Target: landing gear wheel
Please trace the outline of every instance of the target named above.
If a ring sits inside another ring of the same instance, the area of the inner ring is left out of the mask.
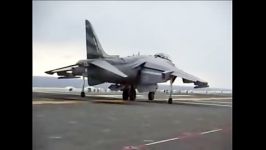
[[[81,97],[85,97],[85,92],[81,92]]]
[[[148,95],[148,99],[151,100],[149,101],[154,100],[154,98],[155,92],[149,92]]]
[[[169,98],[168,100],[168,104],[172,104],[173,100],[172,102],[172,98]]]
[[[129,95],[128,92],[129,94],[128,89],[124,89],[123,91],[122,98],[123,96],[123,100],[128,100]]]
[[[132,89],[132,87],[129,91],[129,97],[130,101],[135,101],[136,99],[136,93],[135,89]]]

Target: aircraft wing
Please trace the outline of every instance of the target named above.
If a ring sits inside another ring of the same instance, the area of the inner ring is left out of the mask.
[[[92,64],[103,69],[113,73],[124,78],[128,76],[114,66],[107,62],[108,61],[102,60],[94,60],[96,61],[92,61],[91,64]]]
[[[205,81],[199,78],[185,72],[183,70],[177,69],[177,70],[171,73],[171,75],[178,77],[181,77],[183,81],[183,83],[194,83],[195,86],[196,84],[195,88],[200,88],[209,87],[208,82]]]

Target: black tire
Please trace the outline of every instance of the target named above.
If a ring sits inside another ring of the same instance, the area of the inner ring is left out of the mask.
[[[150,100],[154,100],[154,98],[155,92],[149,92],[148,95],[148,99]]]
[[[85,92],[81,92],[81,97],[85,97]]]
[[[172,98],[169,98],[168,100],[168,104],[172,104],[173,100],[172,102]]]
[[[135,101],[136,99],[136,93],[135,89],[130,89],[129,95],[129,99],[132,101]]]
[[[129,94],[129,90],[128,89],[124,89],[123,91],[122,98],[123,96],[123,100],[128,100]]]

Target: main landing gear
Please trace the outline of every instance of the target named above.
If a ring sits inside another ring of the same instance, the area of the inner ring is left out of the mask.
[[[128,99],[132,101],[135,101],[136,99],[136,91],[133,85],[128,88],[127,87],[123,89],[123,95],[122,93],[123,100],[128,100]]]
[[[85,85],[85,79],[83,75],[83,84],[81,93],[81,97],[85,97],[84,87]]]

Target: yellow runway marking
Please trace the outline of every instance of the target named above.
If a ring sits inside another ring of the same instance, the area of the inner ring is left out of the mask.
[[[46,100],[42,100],[38,101],[32,101],[33,106],[34,105],[43,104],[69,104],[78,103],[81,101],[62,101],[64,100],[60,101]]]
[[[107,103],[120,104],[127,104],[128,102],[127,101],[119,100],[94,100],[91,102],[98,103]]]

